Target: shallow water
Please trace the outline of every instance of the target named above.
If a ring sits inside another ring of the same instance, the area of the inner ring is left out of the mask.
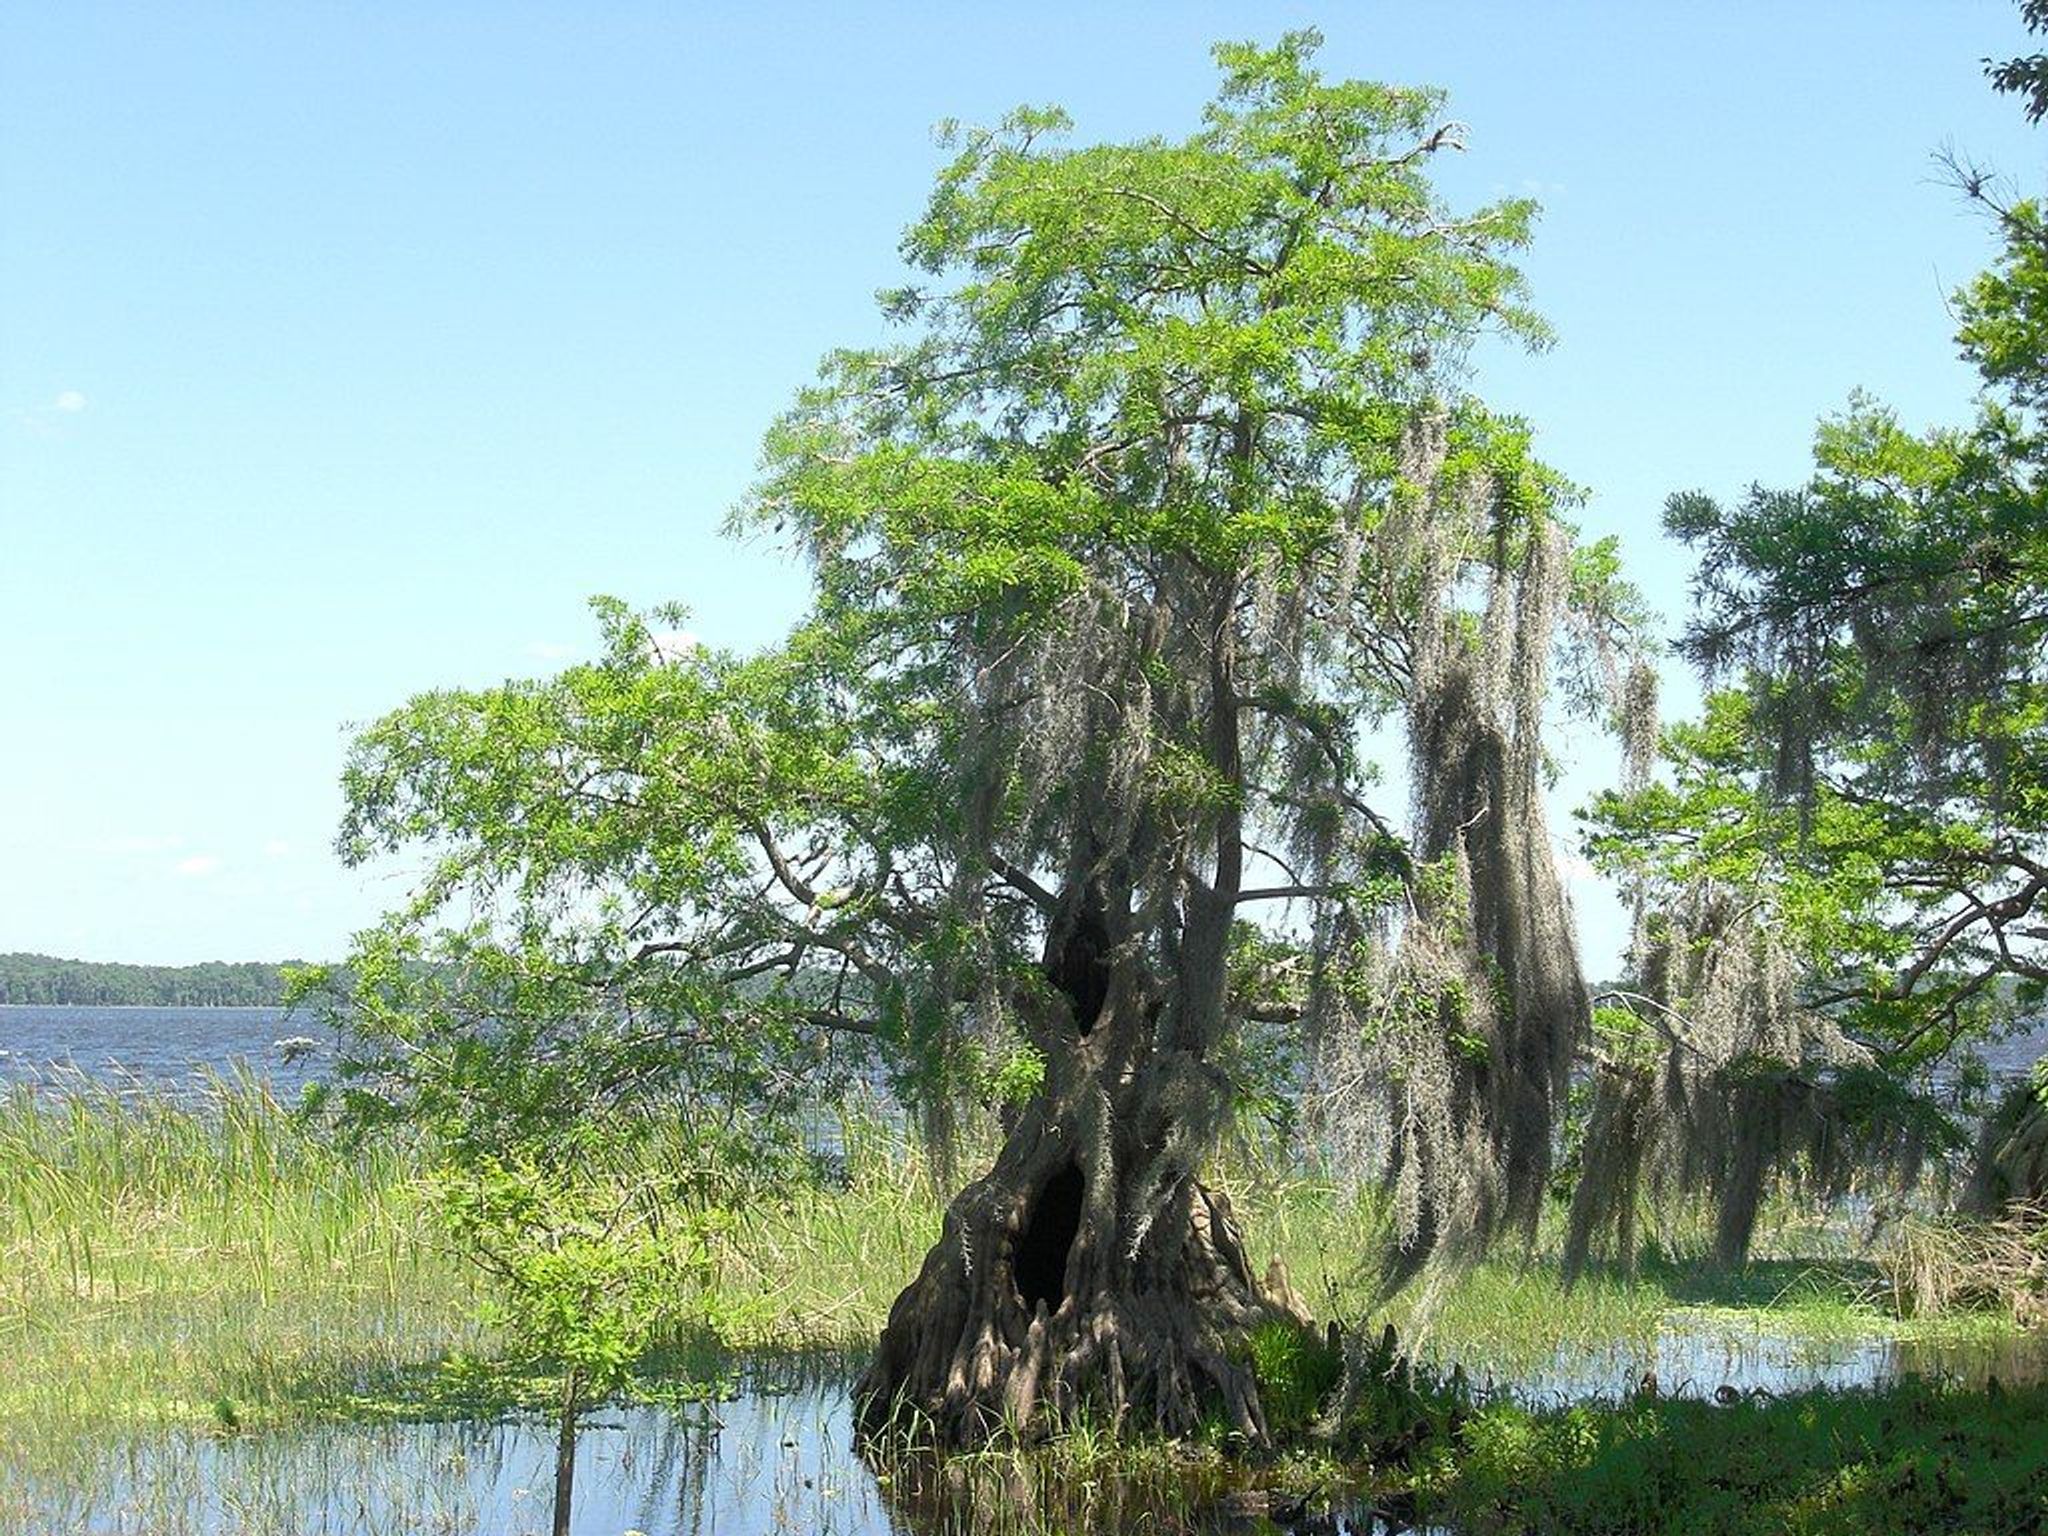
[[[1993,1379],[2012,1386],[2048,1380],[2048,1337],[2017,1335],[1938,1342],[1873,1338],[1814,1339],[1730,1319],[1679,1313],[1669,1316],[1654,1339],[1616,1341],[1564,1351],[1535,1370],[1492,1379],[1491,1384],[1536,1407],[1588,1400],[1612,1401],[1642,1388],[1648,1375],[1662,1395],[1711,1398],[1724,1393],[1781,1395],[1808,1389],[1878,1386],[1917,1376],[1980,1388]]]
[[[1100,1530],[1214,1536],[1260,1528],[1186,1486],[1018,1487],[991,1467],[964,1462],[921,1483],[908,1471],[880,1478],[854,1453],[847,1383],[839,1378],[778,1391],[755,1388],[727,1402],[697,1408],[616,1407],[593,1415],[578,1444],[574,1530],[578,1536],[923,1536],[962,1531],[984,1536]],[[0,1490],[0,1520],[24,1521],[23,1536],[479,1536],[540,1536],[550,1525],[554,1446],[552,1426],[532,1422],[345,1427],[224,1438],[188,1433],[134,1439],[105,1449],[90,1469],[71,1469],[69,1494],[48,1487],[12,1511]],[[1341,1515],[1336,1529],[1372,1536],[1384,1530],[1367,1512]]]
[[[846,1372],[760,1363],[731,1400],[687,1407],[618,1406],[592,1416],[577,1461],[577,1536],[780,1536],[926,1536],[954,1532],[991,1536],[1080,1531],[1152,1532],[1204,1536],[1273,1528],[1228,1512],[1216,1486],[1101,1482],[1059,1487],[1008,1480],[997,1463],[956,1463],[937,1473],[906,1467],[881,1478],[855,1453]],[[538,1420],[318,1427],[299,1431],[221,1437],[183,1431],[99,1442],[75,1462],[11,1493],[0,1474],[0,1527],[29,1536],[518,1536],[546,1531],[552,1490],[553,1427]],[[1656,1341],[1568,1352],[1539,1370],[1492,1385],[1530,1402],[1622,1395],[1654,1369],[1663,1393],[1709,1397],[1724,1386],[1738,1393],[1881,1383],[1914,1374],[2015,1383],[2048,1377],[2048,1339],[1933,1347],[1865,1340],[1822,1347],[1704,1316],[1677,1317]],[[1373,1536],[1392,1531],[1370,1509],[1338,1507],[1335,1530]]]
[[[187,1433],[136,1439],[109,1450],[95,1470],[94,1492],[50,1497],[30,1516],[48,1536],[186,1536],[293,1532],[311,1536],[515,1536],[548,1529],[555,1444],[553,1426],[538,1421],[323,1427],[229,1438]],[[577,1532],[677,1536],[684,1532],[887,1531],[874,1482],[851,1453],[844,1391],[815,1388],[786,1395],[751,1395],[709,1410],[631,1407],[595,1413],[584,1431],[577,1456]]]

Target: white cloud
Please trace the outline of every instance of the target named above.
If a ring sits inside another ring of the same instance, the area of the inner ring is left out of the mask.
[[[87,397],[80,391],[73,389],[67,389],[60,392],[53,401],[53,407],[56,411],[73,414],[83,412],[87,407]]]
[[[701,642],[694,632],[687,630],[669,630],[649,633],[648,646],[651,657],[658,662],[672,662],[680,660],[700,646]]]
[[[526,651],[528,655],[537,659],[551,661],[566,659],[576,655],[576,648],[570,645],[546,641],[537,641],[527,644]]]
[[[182,876],[191,877],[205,877],[216,873],[222,868],[222,861],[217,855],[193,855],[178,861],[174,866],[175,871]]]
[[[1587,859],[1576,853],[1559,851],[1554,854],[1555,864],[1560,878],[1567,883],[1577,883],[1599,879],[1597,868]]]
[[[263,846],[263,851],[266,856],[275,858],[286,856],[292,852],[292,845],[283,839],[273,838],[266,841]]]
[[[182,846],[184,839],[176,834],[116,834],[92,839],[84,845],[87,852],[120,855],[166,853]]]

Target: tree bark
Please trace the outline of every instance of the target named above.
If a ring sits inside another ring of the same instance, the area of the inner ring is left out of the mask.
[[[895,1426],[952,1448],[1040,1436],[1088,1404],[1120,1426],[1132,1415],[1168,1434],[1186,1434],[1213,1411],[1254,1445],[1268,1442],[1267,1426],[1243,1339],[1266,1317],[1307,1323],[1287,1294],[1269,1295],[1257,1280],[1226,1198],[1194,1176],[1228,1107],[1228,1081],[1196,1053],[1159,1044],[1155,1017],[1126,978],[1113,978],[1089,1029],[1066,1029],[1048,1052],[1046,1089],[1020,1116],[990,1171],[956,1197],[918,1277],[898,1298],[856,1397],[859,1426],[871,1435]]]
[[[572,1367],[565,1372],[557,1448],[552,1525],[553,1536],[570,1536],[572,1515],[574,1468],[578,1421],[582,1406],[580,1373]]]

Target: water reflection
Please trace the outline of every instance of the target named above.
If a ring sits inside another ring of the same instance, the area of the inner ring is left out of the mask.
[[[1183,1536],[1243,1536],[1277,1527],[1231,1503],[1216,1476],[1066,1482],[1019,1472],[1009,1460],[973,1457],[875,1472],[855,1453],[846,1378],[798,1382],[781,1391],[768,1381],[710,1409],[624,1408],[596,1416],[578,1449],[577,1536],[988,1536],[1107,1531]],[[0,1491],[0,1525],[46,1536],[540,1536],[548,1527],[554,1439],[546,1424],[348,1426],[228,1439],[189,1434],[139,1437],[105,1449],[90,1471],[29,1488],[18,1512]],[[1386,1536],[1402,1527],[1342,1507],[1294,1529]]]
[[[1994,1378],[2012,1386],[2048,1380],[2048,1339],[2007,1334],[1990,1339],[1926,1341],[1863,1338],[1815,1339],[1717,1318],[1670,1317],[1655,1338],[1618,1340],[1562,1352],[1542,1367],[1491,1383],[1536,1407],[1594,1399],[1611,1401],[1639,1388],[1648,1374],[1661,1394],[1703,1398],[1880,1385],[1915,1376],[1943,1379],[1974,1389]]]
[[[756,1363],[739,1395],[714,1405],[616,1408],[595,1416],[579,1447],[577,1536],[1022,1536],[1026,1533],[1101,1531],[1207,1536],[1275,1530],[1259,1494],[1225,1488],[1215,1475],[1057,1480],[1021,1471],[1007,1458],[957,1458],[942,1465],[903,1463],[876,1473],[856,1453],[844,1362]],[[553,1431],[541,1421],[344,1426],[224,1438],[192,1433],[142,1434],[95,1445],[66,1467],[0,1491],[0,1528],[41,1536],[534,1536],[548,1529]],[[2048,1377],[2048,1344],[2024,1339],[1937,1346],[1863,1340],[1823,1346],[1694,1317],[1648,1342],[1577,1351],[1500,1388],[1533,1402],[1622,1395],[1653,1371],[1663,1392],[1706,1396],[1870,1384],[1914,1373],[2016,1383]],[[1317,1501],[1292,1530],[1383,1536],[1406,1529],[1396,1514],[1340,1498]]]

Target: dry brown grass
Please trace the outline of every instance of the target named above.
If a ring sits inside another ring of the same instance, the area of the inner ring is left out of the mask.
[[[1963,1308],[2003,1308],[2019,1326],[2048,1325],[2048,1203],[2018,1203],[1994,1218],[1912,1219],[1904,1222],[1880,1261],[1901,1314],[1931,1316]]]

